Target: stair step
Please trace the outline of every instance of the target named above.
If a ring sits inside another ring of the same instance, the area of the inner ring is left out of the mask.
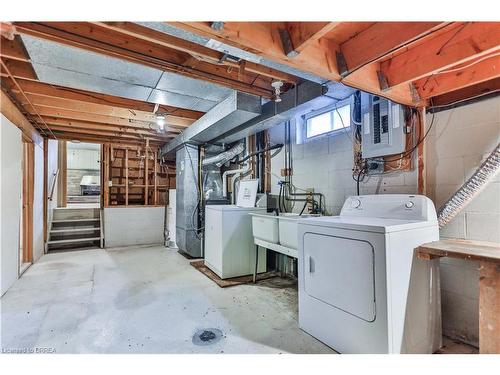
[[[98,218],[90,218],[86,219],[72,219],[56,220],[52,220],[52,223],[64,223],[79,222],[100,221],[100,219]]]
[[[100,237],[93,237],[89,238],[84,238],[72,239],[60,240],[56,240],[48,241],[47,243],[48,245],[55,244],[62,244],[80,242],[87,242],[100,240]]]
[[[80,232],[87,232],[98,231],[101,229],[98,227],[91,227],[87,228],[77,228],[57,229],[51,229],[50,233],[53,234],[67,233]]]

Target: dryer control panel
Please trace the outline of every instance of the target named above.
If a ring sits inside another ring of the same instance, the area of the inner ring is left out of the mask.
[[[432,222],[437,221],[437,217],[435,207],[432,201],[427,197],[420,195],[388,194],[382,195],[373,195],[351,196],[347,198],[341,211],[340,216],[374,217],[382,218],[408,220],[413,220],[428,221]]]

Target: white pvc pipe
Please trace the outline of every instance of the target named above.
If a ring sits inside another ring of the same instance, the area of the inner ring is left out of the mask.
[[[227,196],[227,178],[228,176],[236,174],[241,173],[247,170],[246,168],[239,168],[241,169],[229,170],[224,172],[222,177],[223,187],[222,186],[223,193],[223,197],[226,198]]]

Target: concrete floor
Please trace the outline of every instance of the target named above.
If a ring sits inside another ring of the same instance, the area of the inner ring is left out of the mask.
[[[55,349],[56,353],[334,353],[331,349],[299,329],[297,323],[297,290],[292,286],[283,287],[283,281],[279,278],[256,285],[243,285],[222,289],[190,265],[188,261],[174,250],[161,247],[143,247],[109,250],[89,250],[45,255],[29,269],[1,299],[1,329],[0,333],[2,350],[41,348]],[[202,328],[218,328],[225,334],[219,342],[207,346],[198,346],[192,343],[193,333]]]

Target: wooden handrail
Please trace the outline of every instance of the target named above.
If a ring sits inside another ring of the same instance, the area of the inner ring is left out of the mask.
[[[52,201],[53,199],[54,190],[56,185],[57,180],[59,173],[59,169],[57,169],[53,174],[54,177],[51,189],[50,190],[50,195],[48,196],[48,200]]]

